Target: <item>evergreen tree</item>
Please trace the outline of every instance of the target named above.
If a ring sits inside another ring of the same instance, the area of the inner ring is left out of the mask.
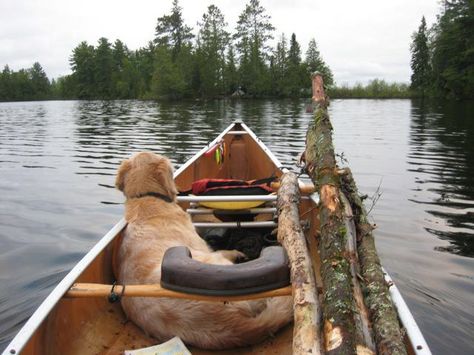
[[[173,99],[177,99],[183,97],[185,93],[186,85],[182,72],[178,68],[177,64],[173,62],[171,51],[166,46],[160,45],[156,51],[155,68],[152,80],[152,90],[155,97],[161,97]]]
[[[74,84],[73,86],[75,91],[72,95],[78,98],[83,99],[92,98],[96,95],[94,74],[95,70],[95,51],[94,46],[88,45],[86,41],[82,41],[77,47],[73,49],[73,53],[70,59],[70,62]]]
[[[131,60],[131,54],[126,45],[121,40],[117,39],[112,48],[113,67],[112,80],[112,97],[124,99],[137,97],[137,92],[136,88],[138,84],[138,74],[135,69]]]
[[[227,58],[225,69],[225,73],[224,77],[226,90],[226,94],[232,94],[239,89],[239,82],[234,51],[232,44],[228,45]]]
[[[269,91],[270,83],[266,62],[268,58],[269,49],[267,42],[274,37],[272,33],[275,29],[270,22],[270,16],[265,13],[265,9],[261,6],[258,0],[250,0],[243,12],[240,14],[236,30],[235,38],[237,41],[237,48],[240,54],[240,68],[241,83],[248,92],[253,95],[262,95]]]
[[[135,52],[135,54],[132,58],[138,76],[137,81],[137,92],[138,98],[142,98],[149,97],[152,90],[152,79],[155,69],[154,64],[156,47],[151,40],[146,47],[141,48]]]
[[[199,42],[198,49],[200,57],[200,69],[201,93],[205,96],[211,97],[225,93],[224,73],[225,67],[225,49],[230,37],[229,33],[225,29],[227,24],[222,13],[219,8],[214,5],[210,5],[207,12],[203,16],[199,31]]]
[[[290,46],[288,54],[288,61],[287,72],[285,76],[287,79],[286,90],[286,94],[292,97],[296,97],[300,96],[302,90],[305,86],[309,86],[310,80],[301,64],[301,51],[300,46],[296,39],[296,35],[293,33],[290,40]]]
[[[112,79],[114,68],[114,61],[112,49],[111,45],[107,38],[101,37],[98,42],[98,45],[95,51],[94,64],[94,84],[96,88],[96,96],[103,99],[109,99],[113,97],[113,83]]]
[[[11,79],[12,74],[10,69],[8,65],[5,65],[4,69],[3,70],[0,74],[0,101],[7,101],[11,100],[12,84],[12,77]]]
[[[433,58],[432,62],[435,87],[439,94],[451,98],[474,98],[474,2],[471,0],[444,0],[444,13],[438,18],[438,22],[433,29],[434,34],[432,44]]]
[[[287,55],[288,55],[287,42],[284,33],[282,33],[279,41],[273,53],[270,69],[271,73],[272,89],[272,95],[283,96],[286,92],[286,86],[287,82],[286,77],[288,64],[288,60]]]
[[[49,97],[51,88],[51,85],[48,78],[39,62],[34,62],[33,67],[29,69],[29,73],[31,80],[31,84],[34,95],[33,99],[45,99]]]
[[[176,60],[178,54],[185,44],[189,44],[190,40],[195,36],[191,33],[192,29],[186,25],[184,23],[182,16],[182,9],[179,5],[177,0],[173,0],[173,6],[170,15],[165,15],[158,18],[157,22],[155,39],[154,41],[156,45],[168,47],[172,49],[172,57],[173,61]]]
[[[310,40],[306,54],[305,63],[306,71],[306,75],[310,76],[309,75],[317,71],[323,75],[325,85],[330,86],[334,84],[333,76],[330,69],[322,59],[315,40],[314,38]]]
[[[293,33],[290,40],[290,48],[288,54],[288,58],[289,64],[296,67],[300,65],[301,61],[301,51],[299,43],[296,41],[296,37],[295,33]]]
[[[411,89],[423,96],[425,96],[431,84],[431,71],[427,32],[425,17],[423,15],[418,31],[413,34],[412,38],[413,40],[410,48],[411,50],[411,67],[412,71],[411,80]]]

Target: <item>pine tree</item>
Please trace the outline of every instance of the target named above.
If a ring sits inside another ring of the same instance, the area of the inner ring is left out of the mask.
[[[5,65],[3,70],[0,74],[0,101],[7,101],[11,100],[10,95],[11,97],[12,87],[12,73],[8,65]]]
[[[287,41],[284,33],[282,33],[279,41],[273,53],[270,69],[271,73],[272,89],[272,95],[282,96],[286,94],[286,86],[287,82],[286,78],[288,63],[288,57]]]
[[[226,94],[232,94],[238,90],[239,86],[238,74],[237,70],[235,57],[234,50],[231,43],[228,47],[226,64],[225,65],[225,73],[224,78],[225,82]]]
[[[98,45],[95,51],[94,64],[94,85],[96,88],[96,97],[104,99],[109,99],[113,97],[113,83],[112,79],[114,67],[114,61],[111,44],[107,38],[101,37],[98,42]]]
[[[156,46],[151,40],[146,47],[141,48],[135,52],[133,59],[136,70],[138,74],[137,83],[137,90],[139,98],[143,98],[148,97],[152,90],[152,79],[155,69],[154,65]]]
[[[261,6],[258,0],[250,0],[243,12],[240,14],[236,30],[234,37],[237,41],[237,46],[240,56],[240,65],[239,70],[243,87],[252,95],[261,95],[270,89],[270,82],[266,62],[269,56],[268,54],[270,49],[266,42],[273,38],[272,33],[275,29],[270,22],[270,16],[265,13],[265,9]]]
[[[126,45],[121,40],[117,39],[112,46],[113,69],[112,76],[112,98],[127,99],[136,97],[137,78],[137,74],[131,60],[131,54]]]
[[[306,54],[305,63],[306,71],[306,75],[310,76],[313,72],[320,72],[323,76],[325,85],[330,86],[334,84],[333,76],[331,70],[322,59],[315,40],[314,38],[310,40]]]
[[[310,81],[309,76],[305,75],[305,71],[301,64],[301,51],[300,46],[296,39],[296,35],[293,33],[290,40],[290,47],[288,53],[288,63],[286,76],[287,80],[287,84],[286,91],[287,95],[293,97],[297,97],[301,95],[301,91],[304,87],[309,85]]]
[[[470,0],[446,0],[444,3],[444,13],[438,18],[438,22],[433,29],[434,34],[432,44],[432,60],[434,83],[438,94],[450,98],[467,98],[474,99],[474,1]]]
[[[200,56],[201,94],[210,97],[225,93],[224,73],[225,67],[225,49],[230,37],[229,33],[225,29],[227,24],[222,13],[219,8],[214,5],[209,5],[207,12],[203,16],[200,24],[198,49]]]
[[[34,99],[44,99],[48,98],[50,94],[51,86],[50,82],[47,76],[39,62],[35,62],[32,67],[28,70],[30,75],[32,88],[34,93]]]
[[[430,57],[428,45],[427,28],[425,18],[423,15],[418,31],[414,33],[412,37],[413,39],[410,49],[411,49],[411,67],[412,71],[411,80],[411,89],[420,94],[422,97],[425,96],[430,87],[432,74],[430,62]]]
[[[182,9],[179,5],[177,0],[173,0],[173,6],[170,15],[165,15],[158,18],[157,22],[155,40],[154,39],[155,44],[169,48],[171,48],[173,61],[176,59],[183,46],[189,43],[194,36],[191,32],[192,30],[189,26],[185,25],[182,16]]]
[[[155,97],[161,97],[173,99],[181,98],[185,95],[186,85],[182,72],[178,69],[178,65],[173,62],[171,52],[164,46],[159,46],[156,50],[155,68],[152,80],[152,90]]]
[[[82,41],[77,47],[73,49],[73,53],[70,59],[71,68],[73,72],[74,90],[73,96],[82,99],[92,98],[95,97],[95,81],[94,72],[95,70],[94,65],[95,49],[85,41]]]

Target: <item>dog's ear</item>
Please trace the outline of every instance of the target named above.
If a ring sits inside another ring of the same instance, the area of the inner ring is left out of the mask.
[[[128,160],[124,160],[119,167],[115,183],[116,188],[123,192],[124,189],[124,185],[126,173],[130,171],[131,167],[131,162]]]
[[[173,169],[171,163],[167,159],[163,159],[163,160],[159,162],[153,163],[153,169],[155,177],[166,195],[174,199],[178,193],[173,177]]]

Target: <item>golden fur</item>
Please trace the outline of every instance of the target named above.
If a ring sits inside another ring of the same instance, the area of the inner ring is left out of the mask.
[[[216,264],[229,264],[242,254],[237,251],[212,251],[196,232],[189,216],[176,203],[177,192],[173,178],[173,171],[169,159],[146,151],[135,155],[121,164],[116,179],[116,186],[127,196],[125,217],[128,223],[119,253],[118,282],[125,284],[159,284],[161,275],[161,262],[166,249],[175,246],[187,246],[191,251],[193,258],[205,263]],[[292,303],[290,297],[271,298],[258,301],[248,301],[228,303],[204,302],[159,298],[125,298],[121,299],[123,308],[128,317],[149,334],[163,342],[177,335],[186,343],[202,348],[211,349],[222,349],[252,344],[260,341],[291,321],[292,317]],[[133,198],[148,192],[162,193],[173,199],[172,204],[154,197]]]

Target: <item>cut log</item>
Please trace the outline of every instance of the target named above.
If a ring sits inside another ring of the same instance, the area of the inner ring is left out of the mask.
[[[368,220],[366,210],[360,197],[350,169],[346,169],[346,173],[342,177],[343,189],[350,202],[353,211],[357,229],[358,251],[361,273],[364,280],[363,285],[365,296],[365,301],[369,309],[377,348],[378,354],[407,354],[403,339],[403,333],[401,329],[396,310],[390,296],[388,286],[384,279],[384,275],[376,249],[373,233],[372,234],[373,227]]]
[[[320,196],[319,216],[320,222],[320,237],[319,248],[321,260],[321,274],[323,282],[323,309],[325,349],[329,354],[351,354],[356,353],[373,354],[375,349],[372,335],[368,318],[368,312],[365,306],[357,277],[358,268],[355,236],[353,224],[350,220],[351,216],[350,206],[344,203],[344,198],[340,190],[340,178],[341,170],[337,168],[332,140],[332,127],[327,110],[328,103],[323,89],[321,76],[315,73],[313,80],[314,120],[307,131],[305,157],[306,169],[318,191]]]
[[[281,179],[281,185],[279,189],[277,203],[279,214],[278,240],[286,250],[290,262],[294,315],[293,346],[293,354],[321,354],[320,317],[320,309],[318,301],[318,295],[311,260],[299,219],[299,210],[300,192],[298,186],[298,179],[294,173],[285,173]]]
[[[357,345],[360,349],[361,344],[366,347],[368,351],[364,354],[375,353],[375,347],[372,329],[368,310],[365,304],[364,297],[362,290],[361,284],[359,280],[360,270],[359,260],[357,250],[357,231],[351,206],[349,201],[341,190],[340,198],[343,208],[344,218],[347,232],[346,249],[351,257],[350,269],[351,273],[354,299],[357,307],[357,312],[355,312],[356,336]]]
[[[313,80],[313,98],[315,105],[314,123],[313,121],[307,131],[305,155],[306,169],[320,195],[319,217],[320,221],[320,237],[319,248],[321,260],[321,273],[323,284],[323,313],[325,349],[328,354],[356,354],[354,311],[356,308],[353,296],[350,268],[350,258],[346,250],[347,231],[344,222],[342,210],[339,198],[339,177],[336,173],[336,164],[334,150],[332,142],[332,127],[327,113],[325,96],[320,75],[314,75]]]

